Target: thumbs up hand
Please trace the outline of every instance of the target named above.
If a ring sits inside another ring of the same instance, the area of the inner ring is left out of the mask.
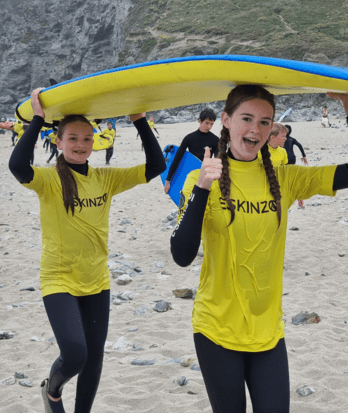
[[[199,178],[197,184],[198,187],[209,190],[211,186],[213,181],[219,179],[222,173],[222,163],[221,159],[217,158],[210,158],[211,153],[209,147],[206,147],[203,161]]]

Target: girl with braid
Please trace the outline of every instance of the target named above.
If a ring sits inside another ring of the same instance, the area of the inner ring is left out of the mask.
[[[290,165],[273,167],[267,142],[272,127],[275,110],[274,96],[259,85],[239,85],[229,93],[221,119],[223,125],[219,147],[219,158],[211,158],[207,148],[201,169],[188,174],[182,193],[178,222],[171,238],[171,252],[176,263],[181,266],[187,266],[194,260],[202,238],[204,256],[198,290],[194,304],[192,320],[195,346],[207,391],[214,413],[246,413],[246,385],[250,395],[254,413],[289,413],[289,373],[282,315],[282,279],[288,210],[296,199],[305,199],[317,194],[333,196],[336,190],[348,187],[348,165],[313,167]],[[257,158],[261,149],[262,159]],[[345,102],[348,111],[348,97]]]
[[[30,157],[38,134],[44,123],[45,114],[40,103],[39,96],[40,88],[32,92],[31,101],[35,115],[28,129],[18,143],[10,158],[9,167],[16,179],[27,188],[35,191],[39,197],[43,245],[40,269],[41,290],[46,311],[60,350],[60,354],[53,364],[48,379],[44,380],[41,385],[46,413],[65,413],[61,397],[63,387],[73,376],[78,375],[74,413],[90,413],[101,375],[105,342],[107,335],[110,306],[110,281],[107,263],[108,253],[109,212],[113,196],[137,185],[148,182],[165,170],[165,164],[162,151],[145,118],[145,114],[130,115],[130,118],[138,130],[145,148],[146,164],[125,168],[92,168],[87,160],[92,151],[94,130],[89,121],[81,115],[68,115],[59,124],[56,141],[58,147],[62,152],[58,159],[55,167],[37,168],[30,166]]]

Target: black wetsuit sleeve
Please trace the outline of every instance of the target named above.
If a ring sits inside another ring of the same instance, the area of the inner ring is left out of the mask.
[[[213,150],[214,157],[217,158],[219,153],[218,144],[219,146],[219,140],[218,140],[214,149]]]
[[[178,224],[173,232],[171,239],[171,251],[174,261],[179,265],[183,267],[190,265],[195,258],[199,248],[201,237],[202,225],[207,202],[210,191],[194,186],[185,210]]]
[[[300,150],[302,154],[302,158],[303,156],[305,159],[306,155],[305,152],[302,146],[297,140],[293,138],[293,144],[295,144]]]
[[[44,123],[44,119],[42,117],[35,115],[28,128],[24,133],[20,140],[19,140],[12,153],[9,162],[9,168],[11,172],[20,183],[30,183],[34,176],[34,171],[30,165],[30,160],[32,156],[38,136],[42,127]]]
[[[186,142],[186,141],[185,137],[178,149],[175,156],[170,168],[169,169],[168,174],[166,180],[170,182],[182,158],[183,157],[188,146]]]
[[[335,172],[333,186],[333,190],[337,190],[344,189],[348,188],[348,164],[341,164],[343,165],[338,165]]]
[[[166,168],[166,166],[162,151],[160,146],[145,118],[141,118],[134,122],[134,125],[137,129],[142,141],[144,148],[146,158],[146,162],[145,177],[148,182],[162,173]]]

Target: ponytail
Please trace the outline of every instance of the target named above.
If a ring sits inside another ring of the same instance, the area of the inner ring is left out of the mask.
[[[63,200],[66,211],[69,212],[69,206],[71,210],[73,216],[74,214],[74,198],[78,198],[77,184],[68,164],[65,159],[63,153],[61,153],[58,158],[56,164],[56,168],[61,181],[62,189]]]

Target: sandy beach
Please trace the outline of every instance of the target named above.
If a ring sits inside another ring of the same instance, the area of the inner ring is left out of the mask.
[[[111,270],[130,263],[141,270],[128,285],[118,285],[115,278],[111,279],[111,292],[115,296],[129,290],[134,298],[119,305],[110,302],[110,322],[101,381],[93,409],[95,413],[212,413],[201,372],[181,365],[180,361],[192,358],[197,363],[192,335],[191,318],[193,300],[176,298],[171,290],[197,287],[202,257],[198,256],[189,268],[181,268],[174,263],[169,246],[172,229],[165,228],[162,220],[177,207],[165,193],[159,177],[148,184],[139,186],[114,198],[110,212],[109,261]],[[291,400],[291,413],[348,413],[348,190],[338,191],[336,198],[317,196],[305,201],[305,209],[299,209],[296,203],[290,208],[284,271],[284,291],[283,301],[286,341],[290,366]],[[13,332],[13,338],[0,340],[0,381],[7,379],[14,384],[0,385],[0,411],[4,413],[31,413],[44,411],[40,383],[49,373],[50,366],[59,353],[41,298],[39,275],[41,243],[39,204],[36,194],[22,187],[8,171],[8,160],[12,151],[10,131],[0,136],[0,257],[0,331]],[[310,166],[346,163],[348,159],[348,132],[343,119],[335,119],[331,129],[322,128],[319,121],[291,123],[293,137],[301,142],[306,151]],[[143,163],[145,159],[135,128],[117,128],[114,153],[110,166],[125,167]],[[155,124],[161,136],[159,142],[162,148],[168,144],[180,144],[184,136],[198,128],[198,122],[172,125]],[[322,318],[319,324],[295,325],[290,321],[301,311],[315,312]],[[66,412],[73,412],[76,378],[65,386],[63,399]],[[35,155],[35,166],[47,166],[48,155],[39,140]],[[105,151],[92,152],[89,162],[92,166],[103,167],[105,163]],[[172,309],[162,313],[152,310],[158,299],[171,302]],[[26,373],[33,387],[25,387],[19,384],[20,378],[12,379],[16,372]],[[305,397],[295,392],[302,384],[316,390]],[[122,336],[129,344],[125,350],[113,349]],[[133,360],[152,360],[154,364],[146,366],[131,365]],[[134,311],[146,305],[148,313],[135,316]],[[219,136],[220,124],[217,120],[212,131]],[[184,375],[188,384],[181,386],[176,381]],[[34,291],[20,290],[34,286]],[[301,156],[295,147],[298,163]],[[248,412],[253,411],[248,400]],[[125,218],[131,223],[122,225]]]

